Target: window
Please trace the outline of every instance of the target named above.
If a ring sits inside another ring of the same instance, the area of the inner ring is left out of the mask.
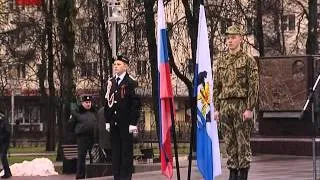
[[[17,77],[20,78],[25,78],[26,76],[26,68],[25,64],[17,64],[16,69],[17,67]]]
[[[81,77],[88,77],[97,76],[98,74],[98,63],[96,62],[83,62],[82,64],[81,62],[80,69],[81,67],[80,71],[81,71],[80,73]]]
[[[90,43],[94,42],[94,38],[95,28],[93,27],[84,27],[81,31],[81,41]]]
[[[146,32],[145,25],[143,24],[137,24],[135,28],[135,30],[136,38],[142,40],[146,37]]]
[[[249,35],[253,34],[255,29],[255,18],[254,18],[251,17],[247,18],[246,23],[247,32],[245,32]]]
[[[81,71],[81,77],[83,77],[87,76],[87,70],[88,72],[87,67],[87,63],[81,63],[80,67]]]
[[[10,122],[13,123],[19,124],[24,123],[22,124],[26,123],[30,123],[28,122],[29,118],[25,116],[25,106],[24,106],[21,104],[16,104],[14,110],[14,120]]]
[[[20,31],[22,32],[18,32],[18,37],[16,39],[17,44],[21,45],[22,44],[26,41],[27,38],[26,31]]]
[[[274,12],[271,10],[275,10],[279,8],[280,6],[281,8],[280,3],[280,1],[276,0],[263,0],[262,3],[262,12],[263,14],[266,13],[268,14]]]
[[[90,8],[92,8],[96,6],[96,1],[88,0],[87,2],[87,6]]]
[[[168,22],[167,25],[168,37],[172,37],[173,32],[173,28],[172,30],[173,27],[173,23],[172,22]]]
[[[146,73],[146,71],[147,61],[137,61],[137,74],[140,75],[145,75]]]
[[[143,4],[145,2],[142,0],[135,0],[135,3],[139,5]]]
[[[187,67],[187,72],[190,74],[194,73],[194,65],[191,58],[187,58],[189,59],[186,59]]]
[[[11,77],[25,78],[26,76],[26,68],[25,64],[9,64],[8,67],[8,71]]]
[[[282,17],[282,30],[285,31],[294,31],[295,29],[295,15],[286,15]]]
[[[40,107],[35,105],[25,104],[16,104],[15,106],[14,115],[14,119],[13,123],[16,124],[33,124],[40,123]],[[10,122],[12,123],[11,119],[11,115],[10,118]]]
[[[9,0],[9,8],[10,10],[14,10],[15,8],[15,0]]]
[[[36,106],[32,106],[32,105],[30,106],[26,106],[25,109],[26,107],[25,111],[26,115],[25,113],[26,118],[25,119],[25,123],[29,123],[33,124],[36,123],[40,123],[40,108]]]

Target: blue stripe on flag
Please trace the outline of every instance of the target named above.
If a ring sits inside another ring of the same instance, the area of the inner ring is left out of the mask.
[[[168,63],[168,51],[167,36],[167,30],[165,29],[161,29],[160,32],[160,63]]]

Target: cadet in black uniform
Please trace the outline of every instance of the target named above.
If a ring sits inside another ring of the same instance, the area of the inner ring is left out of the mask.
[[[105,112],[106,124],[106,129],[111,132],[112,159],[112,163],[114,178],[116,180],[130,180],[132,175],[133,165],[133,134],[137,133],[137,121],[139,117],[140,111],[141,106],[139,98],[135,92],[137,86],[137,82],[127,73],[127,69],[130,61],[119,54],[113,65],[114,71],[116,75],[108,80],[107,91],[105,98],[106,98]]]
[[[3,112],[0,112],[0,152],[2,167],[3,165],[4,175],[0,178],[9,178],[12,176],[8,162],[7,155],[8,150],[10,142],[11,132],[9,123]]]
[[[79,105],[79,109],[77,111],[73,111],[70,120],[69,124],[73,124],[75,135],[76,133],[76,140],[78,148],[77,170],[76,171],[76,179],[81,179],[85,178],[85,172],[86,174],[85,166],[86,168],[85,161],[87,152],[91,150],[96,136],[97,123],[95,111],[92,105],[92,97],[87,95],[81,97],[81,105]]]

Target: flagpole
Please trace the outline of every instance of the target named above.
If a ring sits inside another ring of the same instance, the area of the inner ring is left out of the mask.
[[[177,175],[177,179],[180,180],[180,175],[179,162],[178,158],[177,143],[176,138],[175,127],[174,118],[173,105],[173,101],[172,103],[173,99],[171,97],[170,100],[170,111],[171,115],[172,129],[173,139],[174,143],[175,159],[176,163]]]
[[[190,143],[189,148],[189,152],[188,161],[189,159],[188,166],[188,175],[187,180],[190,180],[191,174],[192,157],[193,153],[194,136],[195,132],[195,124],[196,112],[195,110],[192,114],[191,119],[192,123],[191,128]],[[196,97],[193,97],[192,100],[193,102],[191,103],[195,106],[191,106],[191,108],[195,109],[196,105]]]

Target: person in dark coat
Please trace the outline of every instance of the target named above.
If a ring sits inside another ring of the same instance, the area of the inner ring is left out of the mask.
[[[1,162],[3,167],[4,173],[4,175],[0,178],[9,178],[12,176],[8,162],[7,155],[8,150],[10,142],[11,132],[10,126],[7,119],[2,111],[1,113],[0,111],[0,148]]]
[[[76,140],[78,148],[78,154],[76,175],[76,179],[84,179],[86,174],[85,164],[86,160],[86,155],[88,151],[90,153],[97,135],[96,134],[97,122],[96,117],[95,110],[92,105],[92,96],[86,95],[85,95],[81,97],[81,106],[80,104],[78,110],[72,111],[69,123],[73,125],[73,129],[75,134],[76,134]]]
[[[137,121],[140,114],[140,110],[141,106],[139,97],[136,93],[137,83],[127,72],[127,70],[129,63],[128,59],[124,58],[120,54],[114,62],[113,66],[115,74],[115,76],[108,80],[105,109],[106,127],[107,131],[110,131],[111,135],[112,159],[112,167],[114,178],[116,180],[130,180],[132,176],[133,166],[133,135],[137,133]]]

